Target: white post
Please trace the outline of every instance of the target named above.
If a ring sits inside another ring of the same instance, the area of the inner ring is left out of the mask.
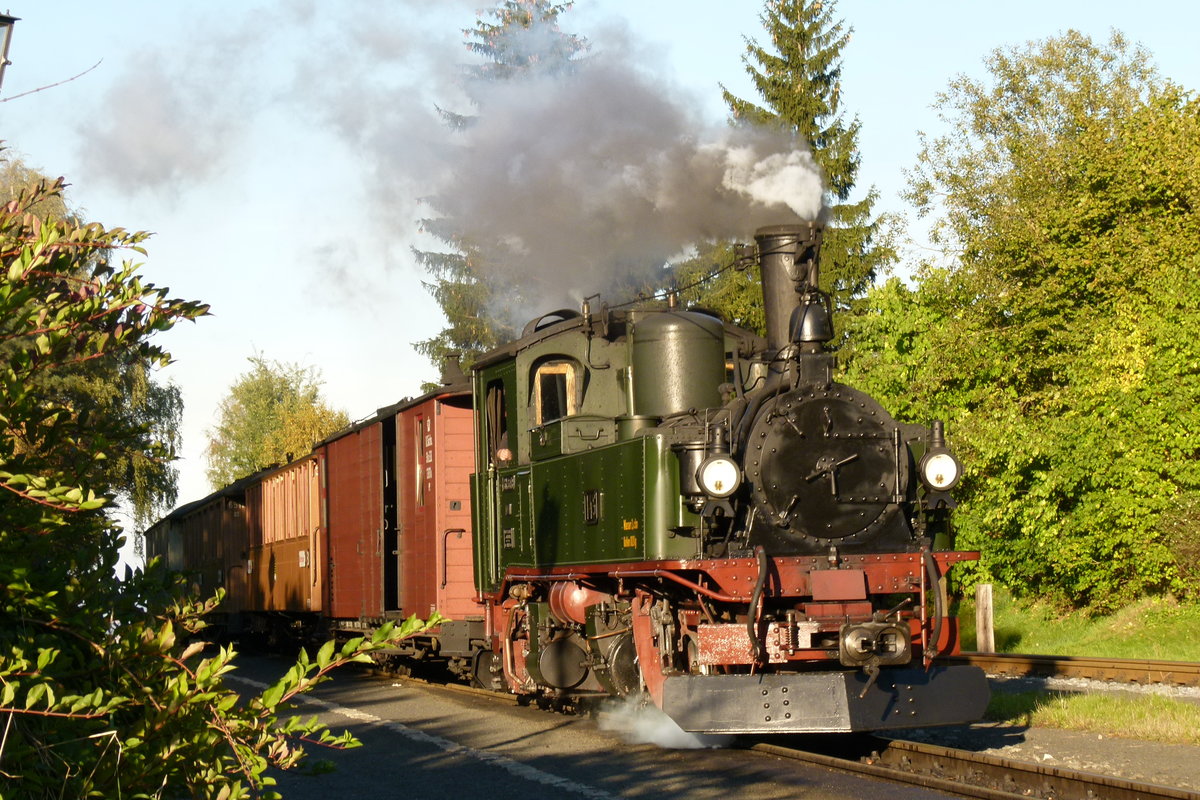
[[[983,653],[994,653],[995,649],[992,584],[981,584],[976,587],[976,651]]]

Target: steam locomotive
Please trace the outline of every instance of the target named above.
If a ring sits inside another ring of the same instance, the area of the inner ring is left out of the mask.
[[[938,421],[927,427],[898,423],[870,396],[834,381],[830,298],[818,288],[819,225],[762,227],[755,235],[767,323],[766,339],[700,311],[668,308],[558,310],[528,323],[520,338],[476,360],[469,384],[461,374],[444,376],[442,388],[388,408],[318,444],[302,459],[248,478],[172,513],[147,532],[147,551],[192,574],[199,590],[226,589],[225,616],[231,633],[347,637],[392,618],[438,610],[450,619],[429,635],[405,643],[386,658],[435,660],[485,688],[558,700],[591,695],[646,696],[687,731],[734,733],[846,732],[960,723],[980,719],[988,700],[987,680],[977,667],[941,665],[936,657],[958,650],[957,630],[939,586],[949,567],[979,554],[949,550],[952,496],[962,471]]]

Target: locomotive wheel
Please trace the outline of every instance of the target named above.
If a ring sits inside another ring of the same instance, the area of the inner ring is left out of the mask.
[[[636,648],[632,634],[623,634],[612,647],[608,656],[610,664],[609,669],[610,680],[618,696],[625,696],[641,689],[641,678],[637,662]]]
[[[499,669],[499,659],[496,653],[489,650],[480,650],[473,656],[472,681],[476,687],[496,692],[500,688]]]

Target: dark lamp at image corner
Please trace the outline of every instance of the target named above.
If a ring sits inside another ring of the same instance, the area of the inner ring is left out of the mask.
[[[11,40],[14,23],[20,19],[5,13],[0,15],[0,86],[2,86],[5,68],[11,63],[8,58],[9,48]]]

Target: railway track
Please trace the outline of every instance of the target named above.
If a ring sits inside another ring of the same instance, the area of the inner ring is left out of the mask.
[[[766,740],[746,736],[740,746],[751,752],[817,765],[843,772],[888,780],[981,800],[1115,800],[1198,800],[1200,795],[1185,789],[1144,783],[924,743],[865,735],[825,735],[801,737],[776,737]],[[439,683],[409,676],[400,679],[515,705],[516,696],[450,683]],[[1020,664],[1009,664],[1015,670]]]
[[[904,783],[980,800],[1098,800],[1197,800],[1197,794],[1184,789],[1135,782],[1107,776],[1063,769],[922,743],[877,738],[860,740],[851,745],[857,752],[832,754],[799,749],[794,746],[762,742],[749,745],[750,750],[832,769]]]
[[[962,655],[938,659],[946,663],[969,664],[980,667],[990,675],[1013,676],[1035,676],[1091,679],[1103,681],[1142,684],[1161,684],[1200,687],[1200,663],[1146,660],[1006,654],[962,653]]]

